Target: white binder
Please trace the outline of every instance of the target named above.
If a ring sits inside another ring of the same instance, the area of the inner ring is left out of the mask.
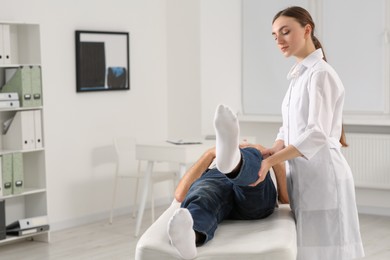
[[[20,105],[19,100],[2,101],[0,99],[0,109],[3,108],[15,108],[20,107]]]
[[[19,228],[14,229],[6,230],[6,234],[12,236],[22,236],[34,234],[47,231],[49,230],[49,225],[45,225],[41,226],[27,229],[17,229]]]
[[[11,223],[12,224],[7,225],[7,230],[18,229],[23,230],[36,227],[44,226],[49,224],[48,216],[46,214],[45,216],[41,216],[23,219],[18,220]]]
[[[10,64],[11,62],[11,46],[10,29],[10,25],[2,24],[4,25],[0,25],[0,54],[1,58],[0,59],[0,64]]]
[[[38,149],[43,147],[42,132],[42,119],[41,110],[30,110],[26,111],[18,111],[15,115],[11,122],[7,119],[3,124],[3,149],[14,150],[21,150]]]
[[[2,158],[0,155],[0,199],[3,195],[3,191],[4,187],[3,188],[4,184],[3,186],[2,171]]]
[[[42,130],[42,125],[41,110],[34,110],[34,121],[35,139],[34,137],[35,144],[35,148],[41,148],[43,147]]]
[[[7,131],[3,136],[3,149],[16,150],[22,150],[35,149],[35,134],[34,113],[33,109],[28,111],[18,111],[15,115]]]
[[[0,65],[4,64],[4,42],[3,37],[4,39],[3,34],[3,25],[0,25]]]
[[[8,93],[0,93],[0,101],[13,101],[17,100],[18,102],[19,98],[18,93],[16,92],[10,92]]]

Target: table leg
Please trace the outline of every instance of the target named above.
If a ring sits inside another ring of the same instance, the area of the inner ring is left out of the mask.
[[[138,212],[136,221],[135,236],[136,238],[139,234],[139,233],[142,221],[144,211],[146,203],[150,185],[151,177],[153,169],[153,166],[154,162],[152,161],[148,161],[146,169],[144,176],[143,192],[141,198],[141,200],[138,207]]]

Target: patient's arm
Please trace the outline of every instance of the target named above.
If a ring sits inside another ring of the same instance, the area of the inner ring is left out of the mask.
[[[289,200],[287,188],[286,173],[285,164],[286,163],[282,162],[272,167],[275,174],[277,185],[278,195],[279,201],[283,204],[288,204],[289,202]]]
[[[189,189],[193,182],[197,180],[207,169],[211,164],[215,157],[215,147],[208,149],[198,160],[185,174],[180,180],[175,192],[175,198],[178,202],[182,202],[184,199]]]

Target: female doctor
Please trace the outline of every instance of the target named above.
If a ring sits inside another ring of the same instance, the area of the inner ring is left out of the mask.
[[[314,23],[309,13],[301,7],[290,7],[277,13],[273,19],[272,28],[272,34],[280,50],[285,57],[295,56],[296,63],[289,72],[288,77],[290,84],[282,104],[283,125],[280,129],[273,147],[265,151],[263,155],[268,156],[262,163],[259,173],[259,178],[252,186],[259,184],[266,176],[269,169],[280,162],[287,161],[287,182],[292,210],[296,218],[298,251],[297,259],[314,260],[318,259],[329,260],[350,259],[364,257],[364,252],[360,235],[353,179],[350,168],[340,150],[342,145],[346,146],[342,125],[342,115],[344,99],[344,87],[337,74],[334,70],[326,61],[318,39],[314,35]]]

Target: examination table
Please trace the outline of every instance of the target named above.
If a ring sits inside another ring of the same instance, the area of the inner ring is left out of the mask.
[[[216,231],[214,238],[203,246],[197,248],[198,252],[196,259],[245,260],[249,260],[253,259],[260,260],[291,260],[296,259],[297,250],[296,241],[296,226],[290,208],[288,204],[281,204],[272,215],[264,219],[247,221],[241,220],[227,220],[222,222]],[[135,260],[164,260],[181,259],[175,249],[170,245],[167,233],[167,224],[174,211],[181,206],[175,200],[170,206],[146,231],[140,238],[136,247]]]

